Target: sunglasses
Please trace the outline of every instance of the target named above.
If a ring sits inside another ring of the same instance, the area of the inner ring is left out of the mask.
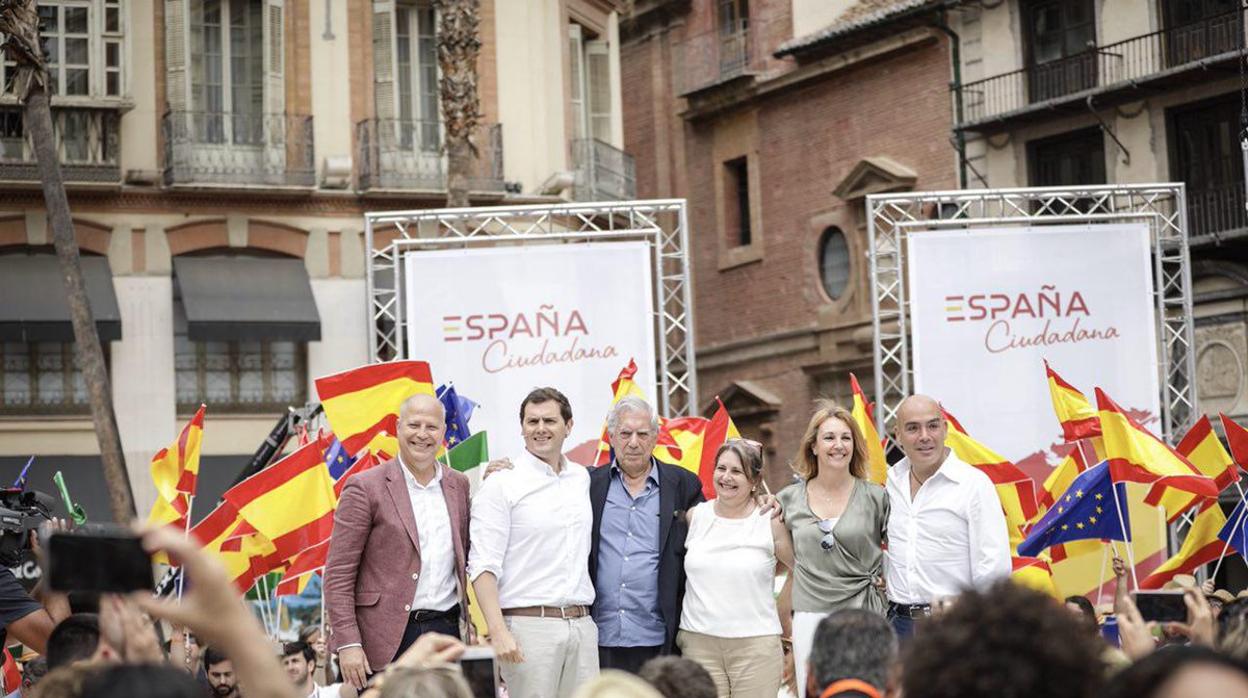
[[[836,540],[833,534],[834,522],[826,519],[816,521],[819,528],[819,530],[825,534],[820,541],[821,548],[826,551],[832,551],[836,546]]]

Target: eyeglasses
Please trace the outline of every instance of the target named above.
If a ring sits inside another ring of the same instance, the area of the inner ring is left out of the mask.
[[[836,546],[836,540],[833,534],[833,530],[835,525],[835,521],[828,519],[822,519],[817,521],[818,529],[825,534],[820,541],[821,548],[826,551],[832,551]]]

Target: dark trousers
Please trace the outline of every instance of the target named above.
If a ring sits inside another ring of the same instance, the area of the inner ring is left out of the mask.
[[[660,655],[661,646],[614,647],[598,646],[600,669],[614,669],[637,674],[644,663],[650,659]]]
[[[411,612],[404,634],[394,658],[398,658],[423,634],[433,632],[451,636],[460,640],[460,628],[459,624],[460,606],[457,604],[443,613],[432,612],[423,610]]]
[[[899,606],[890,601],[886,616],[902,645],[915,635],[916,622],[926,618],[928,613],[916,609],[912,607]]]

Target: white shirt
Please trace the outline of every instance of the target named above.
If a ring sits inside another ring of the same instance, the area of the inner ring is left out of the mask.
[[[986,474],[959,459],[950,451],[942,465],[919,489],[913,501],[910,496],[911,466],[907,458],[889,468],[885,487],[890,501],[890,513],[888,518],[885,574],[888,600],[903,604],[926,604],[938,599],[955,596],[967,588],[983,589],[1011,573],[1011,556],[1004,512],[994,486]]]
[[[338,683],[327,686],[321,686],[314,683],[312,691],[308,694],[307,698],[340,698],[342,683]]]
[[[426,485],[421,485],[399,456],[399,463],[406,483],[418,535],[421,569],[411,605],[412,609],[446,611],[459,602],[458,586],[455,570],[455,558],[449,514],[441,485],[444,465],[435,463],[435,477]]]
[[[684,564],[687,580],[679,627],[683,630],[721,638],[741,638],[782,634],[774,592],[776,560],[771,518],[752,512],[739,519],[721,517],[714,511],[714,502],[702,502],[691,509]]]
[[[492,572],[498,580],[500,609],[543,605],[550,606],[590,605],[595,597],[588,570],[592,530],[592,512],[589,494],[589,474],[583,466],[565,460],[558,475],[548,464],[527,452],[512,460],[514,467],[494,473],[484,481],[472,500],[468,576],[472,581],[485,572]]]

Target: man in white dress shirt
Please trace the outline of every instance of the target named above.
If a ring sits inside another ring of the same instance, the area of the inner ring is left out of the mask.
[[[511,698],[569,698],[579,686],[598,674],[598,632],[589,610],[596,596],[588,572],[592,522],[588,471],[564,458],[562,448],[572,426],[571,409],[566,396],[551,387],[533,390],[521,403],[520,419],[527,452],[511,460],[515,467],[500,471],[485,480],[472,500],[470,534],[473,541],[467,571],[488,627],[489,635]]]
[[[901,639],[914,634],[914,620],[929,615],[932,603],[955,596],[967,588],[987,589],[993,582],[1011,574],[1011,557],[1004,513],[994,487],[987,475],[956,457],[945,444],[947,424],[938,401],[926,396],[916,394],[903,400],[896,414],[894,436],[906,456],[888,470],[886,487],[890,502],[885,572],[888,601],[888,618]]]

